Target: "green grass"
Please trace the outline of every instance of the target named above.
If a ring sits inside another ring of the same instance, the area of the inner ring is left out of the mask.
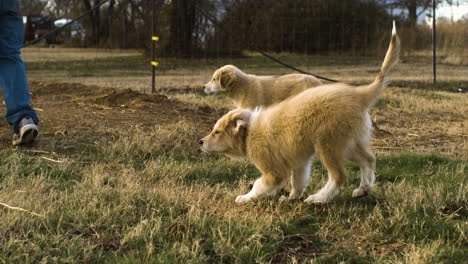
[[[27,62],[26,64],[28,71],[39,71],[64,72],[71,77],[86,77],[99,76],[103,77],[108,76],[120,76],[124,75],[141,76],[148,75],[149,71],[148,68],[149,62],[141,56],[127,56],[129,57],[100,58],[81,60],[50,61],[39,61]]]
[[[446,101],[451,100],[451,97],[442,94],[436,91],[432,91],[429,89],[422,90],[420,89],[405,89],[400,91],[402,94],[415,95],[422,98],[435,101]],[[457,83],[453,84],[452,82],[453,87],[452,90],[455,91],[455,87],[457,87]],[[445,90],[450,90],[449,86],[445,86]],[[468,82],[466,86],[467,88],[468,86]],[[419,87],[414,87],[417,88]]]
[[[380,98],[375,105],[376,108],[385,108],[389,107],[394,108],[400,108],[401,104],[398,100],[387,98]]]
[[[69,77],[118,76],[146,76],[150,75],[149,67],[150,61],[148,57],[142,56],[127,56],[123,57],[91,58],[87,59],[52,61],[30,61],[26,63],[28,71],[38,71],[65,72]],[[264,74],[271,74],[280,71],[288,72],[289,70],[280,65],[275,63],[264,57],[258,55],[254,56],[225,58],[188,58],[184,59],[178,58],[159,58],[161,62],[157,69],[158,74],[165,74],[170,71],[172,75],[186,75],[186,71],[191,71],[203,69],[212,70],[228,63],[250,71],[254,70]],[[327,65],[347,66],[354,65],[364,65],[370,63],[377,65],[380,59],[376,57],[342,56],[326,56],[294,54],[281,54],[275,56],[286,63],[299,67],[305,67]],[[184,71],[178,72],[173,70],[184,69]]]
[[[459,93],[459,88],[466,92],[468,88],[468,81],[461,80],[459,81],[437,81],[435,85],[433,84],[431,80],[421,81],[397,81],[391,81],[391,86],[400,87],[410,87],[414,89],[431,90],[437,90],[455,92]],[[441,98],[428,98],[431,99],[443,99]]]
[[[234,203],[235,196],[247,191],[251,182],[260,174],[249,163],[232,161],[220,156],[202,154],[187,139],[192,138],[192,128],[179,123],[168,127],[146,131],[136,129],[126,132],[114,132],[112,143],[101,142],[91,151],[83,151],[81,156],[58,153],[56,158],[67,162],[55,163],[20,150],[7,150],[0,152],[0,202],[19,207],[44,215],[39,217],[27,213],[0,207],[0,263],[56,262],[63,263],[237,263],[302,262],[313,259],[317,263],[462,263],[467,258],[467,170],[465,161],[437,155],[402,154],[379,157],[377,163],[378,186],[369,196],[359,199],[350,199],[351,191],[358,182],[358,168],[353,165],[348,166],[349,181],[335,201],[329,205],[311,206],[300,202],[278,203],[277,197],[241,207]],[[317,190],[325,180],[326,172],[317,161],[312,177],[310,193]],[[84,159],[93,163],[81,163]]]

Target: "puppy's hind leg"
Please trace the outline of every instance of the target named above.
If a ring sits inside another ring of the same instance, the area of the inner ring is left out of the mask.
[[[261,178],[257,179],[254,183],[251,191],[244,195],[240,195],[236,197],[235,202],[239,204],[243,204],[259,199],[274,195],[279,190],[285,186],[287,182],[287,177],[274,177],[270,174],[264,174]]]
[[[325,168],[328,170],[328,181],[325,186],[321,189],[315,194],[308,197],[304,202],[311,203],[327,203],[331,201],[339,192],[339,187],[346,181],[346,177],[344,165],[344,159],[338,153],[334,152],[322,152],[320,155],[320,159]]]
[[[291,182],[292,187],[291,192],[288,198],[289,200],[301,198],[305,193],[307,187],[308,187],[310,180],[310,175],[312,167],[312,163],[315,157],[311,157],[310,159],[305,162],[302,166],[297,168],[292,171]]]
[[[361,197],[367,195],[370,190],[371,190],[375,183],[375,167],[376,161],[375,157],[370,148],[367,144],[363,144],[362,142],[358,142],[355,147],[348,155],[350,160],[357,163],[359,165],[360,169],[361,178],[359,187],[353,190],[352,197],[356,198]]]

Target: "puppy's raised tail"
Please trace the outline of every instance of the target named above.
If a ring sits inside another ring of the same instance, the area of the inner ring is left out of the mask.
[[[357,92],[361,94],[366,103],[367,106],[370,107],[374,104],[380,95],[384,90],[388,83],[386,79],[391,70],[399,60],[400,46],[400,40],[397,34],[396,29],[395,21],[393,21],[393,26],[391,40],[382,65],[380,70],[377,76],[374,81],[370,84],[366,86],[362,86],[358,87]]]

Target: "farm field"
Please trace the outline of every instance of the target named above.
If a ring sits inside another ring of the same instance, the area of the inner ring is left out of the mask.
[[[157,74],[158,95],[147,94],[151,84],[148,60],[135,51],[27,48],[24,53],[34,106],[41,118],[39,139],[32,146],[11,147],[11,130],[3,119],[0,124],[0,263],[314,263],[463,263],[468,257],[468,198],[468,144],[468,95],[457,90],[468,91],[468,66],[440,65],[438,89],[432,89],[430,58],[416,54],[404,57],[390,78],[392,82],[372,111],[372,117],[381,130],[376,132],[373,147],[377,157],[377,186],[367,197],[351,199],[351,192],[358,183],[358,167],[352,164],[347,167],[348,181],[332,204],[308,205],[300,201],[278,203],[279,196],[244,206],[234,204],[235,197],[248,191],[259,172],[250,163],[230,160],[223,156],[202,153],[198,148],[197,140],[208,133],[218,118],[233,107],[223,96],[206,96],[201,89],[216,68],[229,63],[254,74],[283,74],[292,72],[257,56],[238,58],[161,59]],[[292,54],[277,54],[284,60],[310,72],[356,84],[371,82],[380,67],[381,57],[327,56],[303,56]],[[326,182],[326,171],[316,161],[308,193],[312,194]],[[3,106],[0,115],[6,115]]]

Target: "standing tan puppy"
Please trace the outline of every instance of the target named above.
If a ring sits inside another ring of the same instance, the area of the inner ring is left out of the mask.
[[[205,86],[205,93],[209,94],[218,93],[225,93],[229,98],[233,100],[237,108],[252,109],[259,106],[268,106],[280,102],[309,88],[318,86],[323,84],[318,79],[312,76],[303,74],[289,74],[281,76],[258,76],[245,73],[233,65],[227,65],[220,68],[215,71],[212,78]]]
[[[264,197],[273,195],[286,184],[290,174],[292,187],[290,198],[297,198],[302,196],[309,182],[310,167],[313,156],[317,155],[328,172],[328,183],[315,194],[308,197],[305,201],[311,203],[326,203],[339,193],[339,187],[346,181],[345,166],[346,159],[355,162],[360,166],[361,179],[360,186],[353,191],[353,197],[364,196],[375,183],[375,158],[370,148],[371,140],[371,121],[368,112],[386,86],[385,78],[399,58],[400,44],[394,23],[390,44],[380,71],[374,81],[370,85],[356,87],[342,83],[325,85],[313,89],[309,89],[276,105],[262,110],[250,111],[238,109],[229,112],[218,121],[209,135],[199,141],[203,151],[222,153],[235,158],[248,157],[262,173],[262,177],[256,180],[251,191],[236,198],[236,203],[244,203]]]

